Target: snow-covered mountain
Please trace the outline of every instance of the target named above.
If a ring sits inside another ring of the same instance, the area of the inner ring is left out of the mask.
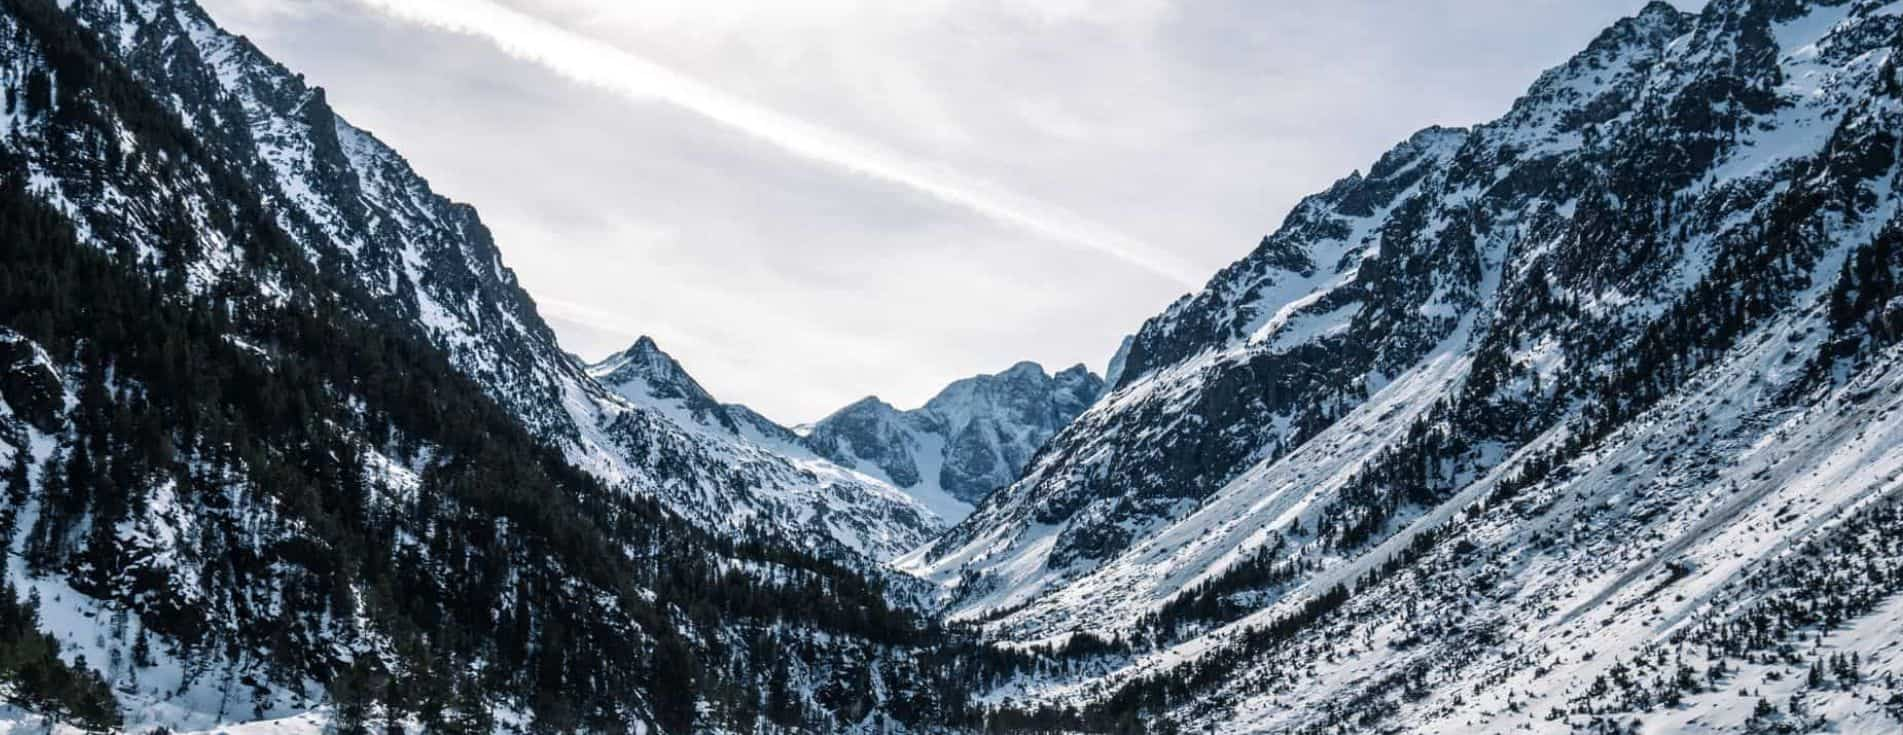
[[[470,207],[441,198],[391,149],[334,115],[320,91],[217,26],[190,0],[0,0],[0,359],[0,532],[9,550],[0,596],[0,675],[12,702],[32,711],[94,712],[100,695],[119,698],[125,725],[207,729],[249,720],[349,719],[362,708],[432,731],[549,730],[781,731],[933,727],[965,716],[962,690],[919,663],[968,644],[891,603],[912,596],[871,562],[924,541],[941,523],[908,496],[813,457],[790,457],[753,443],[718,440],[660,409],[609,390],[560,350]]]
[[[814,548],[836,544],[877,559],[913,547],[936,532],[941,522],[905,496],[812,462],[790,460],[767,451],[710,442],[645,405],[619,399],[566,356],[506,266],[473,208],[436,195],[396,152],[333,113],[318,90],[244,41],[221,30],[194,3],[121,0],[73,0],[65,13],[98,34],[107,51],[153,88],[170,113],[178,115],[210,154],[236,163],[235,174],[256,187],[273,220],[312,263],[359,288],[386,313],[410,323],[537,434],[607,483],[653,495],[702,525],[730,534],[745,526],[767,527]],[[119,208],[88,208],[90,201],[139,198],[137,190],[90,192],[91,182],[69,182],[53,161],[37,170],[49,197],[80,216],[87,230],[146,249],[169,223]],[[235,262],[230,243],[205,242],[185,285],[200,294],[221,288]]]
[[[870,496],[888,487],[905,494],[944,520],[955,521],[969,513],[973,503],[1015,478],[1043,443],[1103,394],[1103,381],[1080,365],[1052,375],[1033,362],[1022,362],[1003,372],[955,381],[917,410],[901,411],[871,396],[797,430],[784,427],[742,405],[720,402],[652,340],[644,335],[628,348],[586,367],[586,373],[621,398],[720,441],[754,445],[825,470],[847,469],[860,482],[875,485],[861,492]]]
[[[1502,118],[1470,129],[1428,128],[1300,205],[1247,255],[1140,328],[1112,359],[1108,386],[1079,367],[1052,376],[1033,364],[956,383],[914,412],[869,399],[796,432],[713,396],[649,339],[592,366],[561,352],[471,208],[440,198],[395,152],[335,116],[319,91],[218,27],[189,0],[0,0],[0,535],[8,547],[0,583],[0,726],[51,711],[90,727],[354,731],[367,718],[431,732],[1898,732],[1903,720],[1903,339],[1903,1],[1714,0],[1694,15],[1654,2],[1536,81]],[[950,626],[910,609],[933,596],[871,562],[915,547],[895,563],[941,586]]]
[[[654,447],[651,437],[658,432],[677,433],[690,448],[692,461],[703,482],[670,482],[663,487],[679,512],[712,527],[736,530],[760,522],[797,538],[804,536],[835,542],[868,559],[882,561],[919,546],[944,527],[946,520],[934,509],[882,480],[841,466],[811,451],[800,437],[743,405],[720,403],[651,339],[644,335],[630,347],[583,369],[591,384],[603,387],[612,397],[600,436],[619,453],[665,468],[681,461],[680,449]],[[722,474],[729,473],[753,486],[738,496],[722,483]]]
[[[871,474],[913,495],[943,517],[954,521],[963,518],[978,501],[1016,478],[1043,444],[1099,398],[1105,389],[1103,381],[1080,364],[1051,376],[1037,363],[1022,362],[1001,373],[957,380],[916,410],[901,411],[875,397],[864,398],[811,425],[803,434],[804,444],[833,462]]]
[[[718,401],[690,375],[673,357],[662,351],[650,337],[642,336],[630,347],[586,368],[589,375],[624,399],[667,415],[679,425],[714,430],[717,434],[744,439],[791,454],[800,454],[800,436],[741,404],[725,404]]]
[[[903,565],[954,588],[954,613],[1004,642],[1057,645],[1071,662],[989,695],[1078,709],[1045,721],[1079,726],[1149,720],[1211,732],[1808,731],[1892,732],[1903,726],[1898,480],[1903,461],[1898,335],[1899,131],[1903,129],[1903,3],[1868,0],[1715,0],[1695,15],[1656,1],[1538,80],[1503,118],[1471,129],[1428,128],[1296,208],[1253,252],[1143,326],[1117,358],[1112,392],[1054,438],[1022,477]]]

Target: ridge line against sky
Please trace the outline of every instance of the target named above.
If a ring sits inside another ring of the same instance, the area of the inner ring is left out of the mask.
[[[1396,4],[1388,0],[916,0],[199,0],[215,18],[325,89],[341,117],[389,142],[444,196],[474,205],[565,350],[596,359],[649,334],[720,399],[744,404],[789,425],[813,420],[868,394],[901,406],[921,405],[951,381],[1029,360],[1053,367],[1082,361],[1100,371],[1121,338],[1250,249],[1299,201],[1371,162],[1426,124],[1469,125],[1496,118],[1541,70],[1559,63],[1646,0],[1461,0]],[[1521,30],[1504,38],[1484,16]]]
[[[1117,232],[1108,227],[936,165],[907,160],[902,157],[735,96],[618,47],[487,0],[357,0],[365,6],[399,20],[484,39],[514,58],[543,66],[561,76],[629,98],[662,100],[801,157],[895,184],[1050,241],[1103,254],[1186,288],[1201,286],[1209,274],[1166,251]]]

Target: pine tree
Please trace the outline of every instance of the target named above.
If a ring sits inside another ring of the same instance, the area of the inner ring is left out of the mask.
[[[372,715],[373,695],[372,671],[366,658],[360,656],[331,681],[328,688],[334,714],[330,730],[335,735],[370,735],[368,724]]]

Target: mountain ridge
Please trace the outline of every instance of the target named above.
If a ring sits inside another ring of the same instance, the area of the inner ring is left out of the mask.
[[[773,422],[744,405],[720,402],[652,339],[642,335],[628,348],[585,367],[590,376],[630,400],[670,416],[678,423],[742,439],[787,455],[834,463],[904,493],[952,522],[967,513],[971,502],[1006,482],[1047,438],[1100,395],[1102,380],[1080,364],[1051,375],[1035,361],[1020,361],[1004,371],[954,380],[919,408],[903,412],[875,396],[864,397],[798,431]]]
[[[136,74],[169,92],[161,98],[220,155],[243,165],[243,175],[261,187],[278,223],[318,268],[344,274],[386,312],[413,324],[459,366],[574,462],[607,482],[662,497],[690,519],[718,533],[741,534],[746,526],[766,525],[812,549],[878,559],[910,548],[935,531],[940,521],[904,496],[832,468],[799,462],[760,448],[704,439],[677,423],[612,395],[569,359],[502,257],[473,207],[436,195],[402,156],[331,111],[320,90],[269,58],[248,41],[223,32],[195,3],[75,0],[64,11],[100,33],[110,49]],[[200,290],[216,287],[210,267],[195,271],[187,285]],[[95,226],[104,230],[128,225],[108,218]]]
[[[864,398],[802,432],[720,401],[647,337],[593,366],[562,352],[471,208],[436,196],[396,153],[335,116],[321,95],[185,0],[0,0],[0,241],[0,525],[8,550],[0,611],[0,678],[29,695],[0,727],[61,710],[101,730],[100,698],[120,700],[125,724],[190,729],[522,731],[805,732],[1893,732],[1903,724],[1903,1],[1715,0],[1695,14],[1653,1],[1538,78],[1500,118],[1467,128],[1427,127],[1298,205],[1243,257],[1147,322],[1118,349],[1103,381],[1081,365],[1052,375],[1033,362],[952,383],[917,410]],[[977,506],[949,530],[904,485]],[[80,674],[50,696],[20,665]]]
[[[1147,323],[1120,353],[1112,392],[1052,440],[1033,467],[946,534],[898,562],[952,592],[951,615],[1010,645],[1084,648],[1083,673],[1018,683],[1013,695],[1105,720],[1138,717],[1237,732],[1616,730],[1625,724],[1668,731],[1695,723],[1720,732],[1772,727],[1802,709],[1870,732],[1896,726],[1896,715],[1853,703],[1890,690],[1766,685],[1787,708],[1768,713],[1727,705],[1725,685],[1786,681],[1741,646],[1693,655],[1671,627],[1676,620],[1722,629],[1773,615],[1725,595],[1821,582],[1780,576],[1786,550],[1840,542],[1841,563],[1885,569],[1895,561],[1889,533],[1825,542],[1833,526],[1862,527],[1888,512],[1891,420],[1877,407],[1895,373],[1884,318],[1897,217],[1899,3],[1719,0],[1692,14],[1656,2],[1608,28],[1574,58],[1542,74],[1502,118],[1467,129],[1426,128],[1360,172],[1303,201],[1249,254]],[[1666,654],[1749,677],[1671,682]],[[1895,639],[1866,633],[1840,643],[1866,657]],[[1887,601],[1894,595],[1881,571],[1854,594]]]
[[[971,715],[948,671],[921,663],[971,645],[916,613],[917,591],[872,560],[915,544],[934,521],[905,497],[847,474],[738,444],[711,442],[594,384],[558,346],[471,209],[434,195],[397,154],[334,116],[319,91],[220,29],[190,0],[0,0],[0,85],[8,92],[0,148],[0,296],[6,366],[0,377],[0,436],[8,548],[6,660],[0,674],[11,686],[44,687],[45,680],[18,677],[14,646],[45,646],[122,701],[124,726],[358,728],[371,716],[424,731],[942,729]],[[0,716],[9,726],[64,714],[65,691]]]
[[[953,381],[919,408],[902,411],[875,396],[865,397],[812,424],[802,440],[814,451],[839,464],[869,472],[925,500],[951,521],[963,517],[971,505],[1011,480],[1052,435],[1099,398],[1103,390],[1103,380],[1080,364],[1051,375],[1037,362],[1022,361],[998,373],[974,376]]]

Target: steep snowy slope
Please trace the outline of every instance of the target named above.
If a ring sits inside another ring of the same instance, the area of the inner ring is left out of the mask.
[[[984,652],[887,601],[895,596],[858,556],[831,553],[857,540],[868,554],[905,545],[920,511],[896,493],[867,497],[774,453],[714,443],[603,388],[560,352],[498,261],[470,210],[432,197],[392,153],[334,120],[317,95],[241,41],[216,32],[192,3],[0,0],[0,243],[0,537],[6,541],[3,591],[35,614],[0,626],[0,675],[11,702],[44,713],[45,693],[72,689],[14,655],[24,644],[106,677],[129,731],[221,729],[238,721],[322,721],[351,733],[368,717],[424,732],[554,731],[673,732],[930,731],[970,722],[965,693]],[[882,502],[853,519],[829,503],[839,492]]]
[[[679,462],[681,448],[651,444],[650,436],[669,432],[684,437],[695,466],[706,473],[704,482],[669,484],[667,496],[681,503],[679,512],[713,526],[742,530],[749,524],[811,530],[871,560],[883,561],[920,546],[945,526],[940,513],[879,479],[841,467],[811,451],[800,437],[742,405],[720,403],[649,338],[643,336],[631,347],[584,369],[589,379],[612,393],[612,400],[604,401],[603,440],[641,463],[667,468]],[[737,498],[728,488],[747,482],[755,483],[748,493]],[[723,473],[741,481],[722,484]],[[667,424],[651,429],[657,418]]]
[[[781,426],[741,404],[722,404],[649,337],[641,337],[630,347],[585,368],[588,375],[631,404],[658,413],[717,442],[757,446],[799,462],[839,481],[873,485],[857,494],[875,496],[895,490],[927,508],[936,519],[955,521],[969,513],[973,503],[1017,475],[1040,446],[1102,394],[1103,382],[1081,365],[1051,376],[1035,363],[1023,362],[997,375],[983,375],[956,381],[919,409],[903,412],[875,398],[863,399],[797,432]],[[913,537],[917,542],[908,551],[929,539]]]
[[[1903,218],[1896,186],[1903,173],[1903,1],[1716,0],[1696,16],[1656,2],[1545,75],[1499,120],[1467,130],[1429,128],[1302,205],[1249,255],[1145,325],[1113,361],[1111,393],[1081,368],[1050,376],[1034,365],[959,383],[914,413],[866,401],[798,434],[715,399],[649,339],[592,367],[559,352],[469,209],[436,198],[394,153],[332,116],[320,95],[179,0],[0,0],[0,242],[0,518],[10,586],[32,596],[69,665],[101,671],[135,723],[202,729],[332,726],[385,717],[425,731],[919,732],[1029,729],[1110,732],[1898,732],[1903,722]],[[948,588],[960,626],[940,628],[887,604],[897,594],[864,563],[926,539],[934,517],[886,482],[981,501],[972,516],[901,563]],[[970,629],[1015,650],[973,646]]]
[[[762,451],[706,442],[689,427],[612,395],[567,358],[500,256],[473,208],[437,196],[395,151],[335,115],[321,93],[246,41],[221,31],[195,3],[149,0],[72,0],[65,12],[90,30],[190,129],[208,154],[233,163],[230,173],[257,189],[274,221],[316,267],[358,287],[384,313],[409,322],[536,433],[608,483],[653,495],[704,526],[731,534],[756,525],[816,547],[838,545],[879,559],[915,546],[938,531],[940,522],[916,503],[869,483],[841,479],[846,473]],[[197,231],[186,286],[199,294],[225,287],[238,263],[234,244],[217,240],[218,227],[193,222],[200,215],[139,211],[137,189],[114,190],[111,183],[74,178],[89,157],[114,155],[112,145],[96,150],[31,151],[38,184],[96,236],[143,253],[176,230]]]
[[[1006,641],[1059,644],[1072,662],[992,694],[1079,707],[1042,721],[1097,726],[1159,717],[1197,731],[1613,731],[1729,731],[1780,726],[1888,733],[1899,727],[1895,609],[1899,547],[1893,493],[1903,453],[1897,409],[1898,144],[1903,88],[1896,66],[1903,2],[1718,0],[1694,16],[1655,2],[1537,81],[1503,118],[1471,130],[1428,129],[1299,207],[1251,254],[1144,326],[1123,353],[1113,392],[1055,438],[1027,472],[939,541],[901,563],[956,589],[956,613]]]
[[[719,402],[689,374],[673,357],[662,351],[651,338],[643,336],[627,349],[586,367],[589,375],[628,401],[663,413],[680,425],[710,430],[717,435],[740,438],[791,454],[804,454],[798,435],[744,406]]]
[[[874,397],[865,398],[812,425],[803,438],[806,446],[839,464],[864,471],[912,494],[950,520],[962,519],[976,502],[1015,479],[1043,444],[1099,398],[1104,390],[1103,381],[1080,364],[1051,376],[1038,364],[1024,361],[1003,372],[955,381],[919,409],[903,412]]]
[[[1169,519],[1178,517],[1255,460],[1270,457],[1304,441],[1381,382],[1380,372],[1393,372],[1438,342],[1459,321],[1438,305],[1472,297],[1479,285],[1469,249],[1432,237],[1423,204],[1422,181],[1457,151],[1466,137],[1461,131],[1427,130],[1383,158],[1365,178],[1357,174],[1299,205],[1283,229],[1263,242],[1254,254],[1219,274],[1206,291],[1150,321],[1120,356],[1119,386],[1057,436],[1027,473],[908,564],[940,578],[993,569],[1009,576],[986,581],[1004,605],[1040,588],[1046,579],[1091,567]],[[1415,305],[1397,304],[1392,313],[1362,312],[1368,289],[1357,278],[1366,273],[1408,281],[1391,285]],[[1382,266],[1378,252],[1400,250],[1400,242],[1381,243],[1384,234],[1431,249],[1412,273]],[[975,587],[964,588],[971,605],[982,604]],[[1175,351],[1176,363],[1159,364],[1166,349]],[[1384,230],[1387,217],[1408,218]]]

